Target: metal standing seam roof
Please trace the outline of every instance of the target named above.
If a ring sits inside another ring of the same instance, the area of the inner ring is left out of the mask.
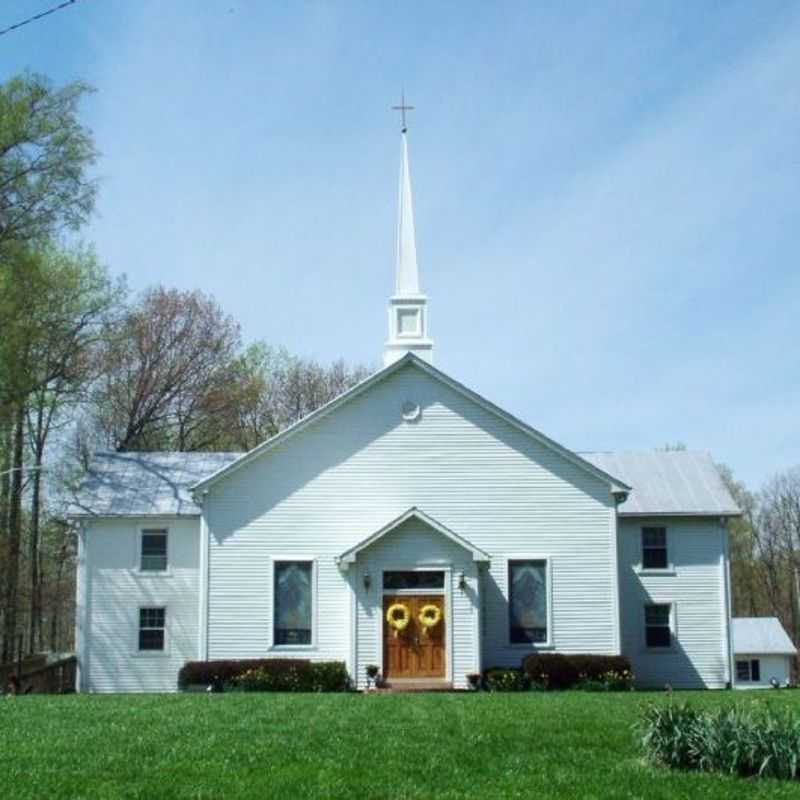
[[[797,651],[779,620],[774,617],[762,617],[760,618],[735,618],[731,619],[732,627],[733,650],[735,654],[770,655],[796,655]]]
[[[200,515],[200,509],[192,499],[191,490],[199,481],[239,458],[242,453],[160,452],[96,453],[69,512],[71,516],[163,516]],[[617,453],[586,453],[582,457],[633,486],[629,499],[618,508],[621,515],[735,515],[740,513],[708,455],[686,451],[629,451]]]
[[[241,453],[219,452],[99,452],[94,455],[89,468],[69,509],[69,514],[74,517],[101,516],[197,516],[202,511],[193,501],[190,490],[199,480],[239,457]]]
[[[633,487],[628,498],[618,509],[621,516],[635,515],[738,516],[741,512],[724,483],[710,455],[700,452],[647,450],[640,451],[598,452],[578,453],[585,459],[601,469],[620,478]]]

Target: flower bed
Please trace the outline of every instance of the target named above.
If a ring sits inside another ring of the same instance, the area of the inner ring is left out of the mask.
[[[264,691],[325,692],[346,691],[351,684],[344,662],[315,662],[297,659],[274,659],[223,660],[200,662],[187,662],[179,672],[178,681],[179,688],[186,690],[193,686],[209,687],[217,691],[225,689],[236,689],[244,691]]]

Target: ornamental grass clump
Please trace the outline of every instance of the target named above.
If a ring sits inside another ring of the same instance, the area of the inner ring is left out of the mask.
[[[698,711],[687,704],[670,702],[665,706],[652,704],[646,707],[637,726],[645,753],[650,761],[675,768],[724,773],[733,775],[767,777],[796,780],[800,773],[800,717],[786,709],[775,709],[765,705],[747,707],[736,705],[711,711]]]

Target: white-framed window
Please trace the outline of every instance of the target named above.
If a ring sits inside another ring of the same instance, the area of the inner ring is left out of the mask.
[[[166,607],[139,607],[138,651],[143,652],[163,652],[166,648]]]
[[[736,677],[738,682],[760,682],[760,659],[736,659]]]
[[[140,528],[138,562],[138,568],[141,573],[166,573],[168,569],[168,529],[164,528]]]
[[[315,563],[313,559],[276,559],[273,564],[273,647],[311,647],[314,642],[314,615]]]
[[[645,634],[645,644],[648,649],[665,649],[673,646],[673,606],[669,603],[653,603],[645,605],[644,610]]]
[[[551,639],[550,598],[550,588],[551,577],[549,561],[546,557],[514,557],[507,560],[508,602],[509,620],[508,637],[510,645],[549,645]]]
[[[641,528],[642,558],[642,570],[666,570],[670,568],[668,545],[667,529],[662,526],[646,526]]]

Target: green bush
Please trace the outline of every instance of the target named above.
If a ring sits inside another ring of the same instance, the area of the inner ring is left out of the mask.
[[[492,691],[523,691],[529,689],[529,681],[526,675],[520,669],[495,667],[485,670],[484,675],[484,684],[487,690]]]
[[[633,677],[629,660],[623,656],[615,656],[583,654],[566,655],[558,653],[532,653],[523,658],[522,669],[530,681],[550,689],[566,689],[577,687],[587,690],[603,691],[631,689]]]
[[[272,669],[265,665],[250,668],[235,677],[232,682],[235,688],[242,691],[257,692],[306,692],[310,691],[321,692],[329,692],[346,691],[349,687],[349,677],[344,664],[340,662],[306,662],[301,665],[293,665],[287,669],[280,670]]]
[[[311,662],[307,660],[270,658],[266,659],[226,660],[202,662],[187,662],[180,671],[178,681],[180,689],[191,685],[210,686],[218,690],[233,688],[245,691],[346,691],[351,683],[343,662]]]
[[[653,704],[646,707],[637,727],[646,756],[653,762],[676,768],[750,776],[798,779],[800,765],[800,717],[788,710],[775,710],[767,706],[736,706],[701,712],[684,703],[670,702],[667,706]]]
[[[632,674],[627,671],[621,673],[614,671],[610,671],[591,678],[580,676],[575,688],[584,691],[610,692],[629,691],[633,688],[632,684],[633,678]]]

